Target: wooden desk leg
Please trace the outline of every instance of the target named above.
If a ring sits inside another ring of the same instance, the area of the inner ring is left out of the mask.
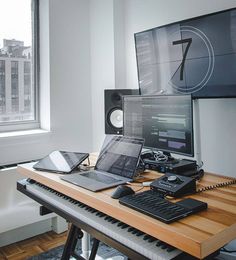
[[[76,246],[77,240],[77,239],[81,239],[83,235],[82,231],[74,225],[72,224],[66,241],[63,252],[61,260],[69,260],[71,255],[73,254]]]

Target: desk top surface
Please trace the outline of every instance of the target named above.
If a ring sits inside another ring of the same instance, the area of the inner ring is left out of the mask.
[[[188,196],[208,203],[208,209],[199,213],[190,216],[170,224],[166,224],[122,205],[118,201],[110,197],[114,188],[95,193],[66,182],[60,179],[61,174],[59,174],[37,171],[32,168],[34,163],[30,163],[18,166],[18,172],[28,178],[31,178],[49,187],[67,195],[90,206],[134,227],[182,250],[190,254],[199,258],[203,258],[223,246],[227,243],[236,238],[236,185],[232,185],[203,192]],[[198,188],[216,184],[219,183],[229,181],[229,178],[213,174],[207,173],[201,181],[197,185]],[[162,175],[156,172],[149,171],[143,174],[143,180],[152,180]],[[135,183],[130,186],[135,190],[140,190],[140,185]],[[91,155],[91,161],[95,161],[97,156]],[[144,188],[143,191],[149,188]]]

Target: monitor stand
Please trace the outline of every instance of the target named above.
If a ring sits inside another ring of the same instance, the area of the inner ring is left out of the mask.
[[[166,162],[165,163],[175,164],[179,162],[179,159],[173,157],[170,152],[166,152],[164,151],[162,152],[165,157],[166,155]]]

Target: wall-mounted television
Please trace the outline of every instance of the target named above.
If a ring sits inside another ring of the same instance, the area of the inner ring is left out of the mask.
[[[162,26],[141,32],[135,33],[135,42],[140,93],[143,95],[160,94],[191,94],[193,98],[213,98],[236,97],[236,8],[226,10]]]

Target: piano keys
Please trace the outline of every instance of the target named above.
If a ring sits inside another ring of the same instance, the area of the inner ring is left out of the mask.
[[[67,213],[68,215],[72,215],[79,220],[94,228],[102,233],[106,236],[113,238],[113,239],[149,259],[158,260],[163,259],[164,260],[174,259],[181,256],[182,252],[172,246],[149,235],[129,225],[103,213],[61,193],[37,182],[30,180],[24,180],[17,183],[19,190],[21,190],[23,186],[27,191],[48,204],[52,205]]]

